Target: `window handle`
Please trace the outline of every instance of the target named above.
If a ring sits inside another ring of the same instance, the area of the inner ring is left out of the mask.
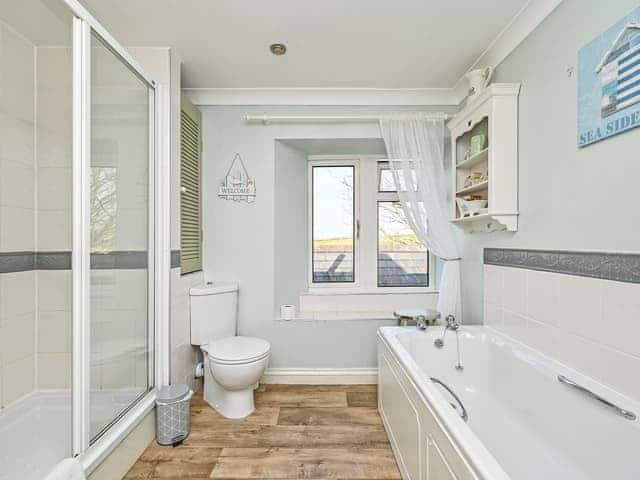
[[[356,220],[356,239],[358,239],[359,241],[360,233],[360,219]]]

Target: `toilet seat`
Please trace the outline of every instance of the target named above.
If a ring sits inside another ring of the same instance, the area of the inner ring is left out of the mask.
[[[238,364],[244,364],[262,360],[270,354],[270,343],[263,339],[253,337],[233,336],[210,342],[207,346],[207,351],[209,359],[216,363],[229,365]]]

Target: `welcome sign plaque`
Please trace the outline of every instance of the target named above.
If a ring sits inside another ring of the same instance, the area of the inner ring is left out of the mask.
[[[220,181],[218,196],[223,199],[237,201],[243,201],[249,203],[254,203],[256,195],[255,181],[249,177],[246,167],[239,153],[236,153],[224,179]]]

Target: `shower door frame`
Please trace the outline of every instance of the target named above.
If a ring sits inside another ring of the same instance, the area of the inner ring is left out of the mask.
[[[88,475],[138,424],[155,405],[156,385],[168,383],[169,367],[168,350],[169,240],[169,183],[167,167],[159,168],[161,120],[161,88],[139,64],[77,0],[63,0],[74,15],[73,27],[73,230],[72,271],[73,282],[72,359],[72,452],[80,461]],[[146,83],[149,90],[148,233],[148,344],[149,383],[147,393],[121,413],[93,443],[90,437],[90,414],[89,403],[90,381],[90,232],[89,202],[91,147],[91,35],[96,34],[112,52],[135,74]]]

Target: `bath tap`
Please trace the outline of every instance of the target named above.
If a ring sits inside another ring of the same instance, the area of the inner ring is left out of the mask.
[[[437,348],[441,348],[444,346],[444,342],[445,336],[447,331],[450,330],[454,331],[456,335],[457,357],[457,362],[455,368],[458,370],[463,370],[464,368],[461,362],[460,348],[458,331],[460,327],[460,323],[456,319],[454,315],[448,315],[445,319],[445,325],[442,337],[435,340],[433,345]]]

